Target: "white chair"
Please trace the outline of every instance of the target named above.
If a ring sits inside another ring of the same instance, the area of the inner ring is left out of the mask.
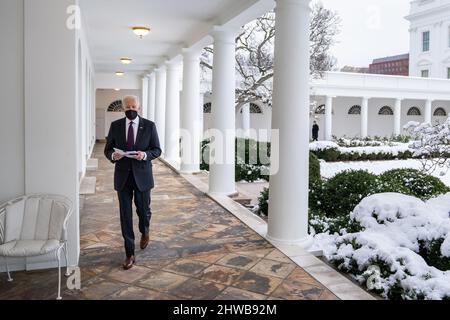
[[[68,220],[73,210],[72,202],[65,197],[57,195],[39,194],[33,194],[19,197],[0,205],[0,256],[4,258],[9,282],[13,281],[10,274],[8,264],[8,257],[33,257],[51,254],[53,253],[58,263],[58,294],[57,299],[61,300],[61,250],[64,250],[66,266],[68,266],[67,235],[67,228]],[[69,275],[67,267],[65,275]]]

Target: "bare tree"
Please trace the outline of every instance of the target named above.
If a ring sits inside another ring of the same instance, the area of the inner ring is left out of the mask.
[[[250,102],[261,101],[271,105],[274,62],[275,16],[275,12],[270,12],[244,26],[236,39],[236,72],[239,85],[236,89],[236,105],[240,106]],[[321,77],[323,72],[331,70],[335,63],[335,59],[330,53],[330,48],[335,42],[335,36],[339,33],[341,20],[335,12],[327,9],[320,2],[313,5],[310,29],[311,76],[316,77]],[[213,46],[204,49],[201,60],[202,76],[206,82],[211,81]],[[296,36],[296,30],[292,30],[292,37]]]
[[[441,173],[442,175],[446,174],[450,167],[450,160],[449,156],[450,152],[450,117],[444,123],[440,124],[421,123],[412,121],[407,123],[404,128],[414,140],[408,147],[414,151],[414,157],[419,158],[422,166],[421,171],[425,173],[430,174],[439,169],[442,169]]]

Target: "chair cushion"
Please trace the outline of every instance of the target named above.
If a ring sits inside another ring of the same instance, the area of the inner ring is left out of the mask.
[[[49,239],[61,239],[63,235],[64,222],[68,212],[65,206],[58,201],[50,199],[32,197],[16,202],[6,207],[5,230],[5,237],[4,242],[24,240],[40,240],[45,241]]]
[[[51,239],[53,240],[18,240],[8,242],[0,246],[0,256],[17,257],[35,256],[42,255],[49,253],[56,250],[60,245],[60,241]]]

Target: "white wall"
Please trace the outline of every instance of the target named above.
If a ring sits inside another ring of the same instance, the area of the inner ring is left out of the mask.
[[[24,52],[23,43],[24,39],[23,16],[23,0],[2,0],[0,3],[0,56],[0,70],[2,70],[3,75],[0,80],[0,95],[2,102],[0,122],[0,145],[3,151],[7,151],[7,155],[2,156],[0,162],[0,202],[22,195],[25,190],[25,147],[24,124],[24,99],[23,58]]]
[[[412,4],[411,15],[407,18],[411,21],[410,30],[410,76],[421,76],[421,70],[425,69],[429,69],[430,77],[437,78],[447,78],[447,68],[450,67],[450,48],[449,39],[450,17],[450,8],[447,0],[435,0],[428,1],[423,4],[417,1]],[[422,52],[422,33],[426,31],[430,31],[430,51],[426,52]]]
[[[38,2],[33,0],[25,0],[25,67],[25,193],[54,193],[68,196],[74,204],[74,212],[69,222],[69,264],[78,264],[79,248],[79,226],[78,197],[79,187],[77,173],[77,163],[79,147],[77,142],[76,113],[78,107],[76,94],[77,80],[76,69],[78,32],[66,28],[66,21],[68,17],[66,11],[68,6],[75,4],[74,0],[42,0]],[[31,268],[48,267],[48,262],[38,265],[32,265]],[[32,258],[27,263],[32,264]]]
[[[141,90],[122,90],[118,91],[109,89],[96,89],[96,140],[103,140],[107,136],[111,122],[124,117],[124,112],[107,112],[107,109],[111,103],[117,100],[122,100],[123,97],[127,95],[134,95],[139,97],[141,94]]]
[[[349,137],[356,137],[360,136],[360,115],[349,115],[348,112],[353,105],[361,105],[361,98],[349,97],[338,97],[333,99],[332,134],[338,137],[346,136]],[[394,115],[379,115],[379,110],[384,106],[389,106],[394,111],[395,99],[388,99],[374,98],[369,100],[368,111],[368,136],[378,136],[391,137],[394,132]],[[424,116],[425,100],[413,100],[410,99],[402,101],[401,116],[401,127],[411,121],[424,122]],[[317,121],[320,127],[319,138],[323,140],[325,128],[324,123],[325,116],[321,114],[312,116],[310,122],[310,130],[312,127],[313,119]],[[434,101],[432,105],[432,115],[437,108],[442,107],[449,115],[450,109],[450,101]],[[420,116],[406,115],[411,107],[418,107],[421,112]],[[432,116],[433,123],[445,121],[448,117],[436,116]],[[326,103],[324,97],[313,97],[313,100],[319,105]],[[402,134],[407,134],[405,133],[402,128]]]
[[[74,211],[69,222],[68,230],[69,264],[74,265],[78,264],[79,252],[79,177],[84,169],[82,164],[93,145],[93,111],[92,80],[94,72],[82,29],[71,28],[67,27],[67,21],[71,19],[66,9],[77,4],[77,0],[5,0],[0,3],[1,49],[1,64],[4,75],[0,88],[3,106],[0,121],[1,134],[0,138],[2,150],[8,150],[8,155],[3,157],[0,168],[0,178],[4,185],[0,189],[0,201],[24,194],[39,193],[51,193],[65,195],[73,201]],[[50,262],[50,256],[12,260],[12,270],[56,267],[56,262]],[[78,58],[79,44],[83,54]],[[3,261],[0,261],[0,269],[4,270]]]

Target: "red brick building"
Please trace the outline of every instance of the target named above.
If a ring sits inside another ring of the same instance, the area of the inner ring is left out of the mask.
[[[405,54],[401,55],[393,56],[377,59],[374,59],[372,63],[369,67],[369,73],[374,74],[399,75],[405,76],[409,76],[409,54]]]

